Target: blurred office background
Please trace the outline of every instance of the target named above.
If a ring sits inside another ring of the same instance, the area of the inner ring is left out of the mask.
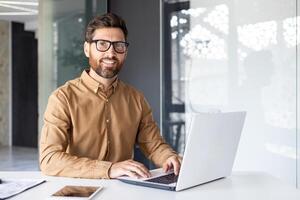
[[[42,126],[43,114],[50,93],[66,81],[80,75],[81,71],[88,66],[82,49],[86,24],[93,15],[109,11],[120,15],[126,20],[129,31],[129,53],[120,77],[125,81],[143,91],[153,109],[153,113],[165,139],[179,152],[183,154],[186,140],[190,114],[197,112],[208,112],[246,110],[247,116],[233,170],[246,171],[264,171],[300,188],[300,163],[299,102],[300,75],[298,59],[300,55],[297,48],[300,40],[299,21],[298,13],[300,9],[299,0],[255,0],[251,1],[241,0],[142,0],[23,0],[21,1],[0,1],[0,152],[0,170],[31,170],[38,169],[37,152],[39,134]],[[150,167],[154,167],[139,152],[137,146],[135,158]]]

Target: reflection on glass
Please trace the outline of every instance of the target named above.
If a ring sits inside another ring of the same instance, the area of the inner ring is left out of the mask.
[[[238,32],[238,37],[241,44],[247,47],[256,51],[259,51],[271,45],[276,44],[277,44],[277,38],[276,40],[277,34],[277,23],[274,21],[271,21],[267,22],[261,22],[253,24],[249,24],[241,26],[237,28]]]
[[[296,46],[300,40],[300,31],[296,31],[296,24],[300,24],[300,17],[295,16],[295,6],[293,2],[288,4],[284,0],[279,0],[275,6],[266,8],[267,1],[260,1],[248,2],[244,1],[227,4],[220,4],[216,1],[211,1],[207,3],[191,0],[190,2],[191,8],[176,12],[175,17],[171,18],[170,24],[172,28],[171,36],[172,76],[172,98],[185,105],[185,112],[180,114],[182,120],[187,124],[189,112],[213,111],[217,109],[228,110],[246,110],[248,113],[235,166],[236,170],[252,170],[267,171],[272,174],[294,183],[296,169],[295,165],[296,153],[295,139],[296,132]],[[175,113],[171,119],[178,120]],[[251,12],[255,10],[255,17]],[[186,135],[186,130],[181,133]]]
[[[222,39],[217,36],[213,34],[208,30],[200,25],[195,25],[187,34],[183,36],[183,38],[180,42],[180,44],[183,49],[183,53],[188,56],[191,57],[203,57],[209,59],[222,59],[226,58],[225,47],[224,39]]]
[[[222,5],[218,5],[209,13],[208,13],[207,17],[204,18],[204,22],[206,22],[213,27],[225,34],[228,34],[228,12],[229,14],[228,6],[225,4],[220,4]]]
[[[294,46],[299,44],[300,40],[300,32],[298,31],[296,31],[296,25],[299,24],[300,24],[300,17],[298,16],[296,17],[288,18],[284,20],[283,21],[283,27],[284,31],[283,34],[287,47],[294,47]],[[297,38],[296,36],[297,33]]]
[[[296,149],[289,146],[279,144],[275,144],[267,143],[265,145],[267,150],[272,153],[274,154],[281,155],[281,156],[295,160],[297,158],[296,153]]]
[[[184,24],[188,22],[188,20],[183,18],[179,18],[175,15],[173,15],[170,22],[170,26],[173,27],[178,26],[178,22],[180,24]]]
[[[54,28],[53,30],[54,38],[54,42],[53,47],[55,59],[55,64],[57,64],[57,84],[60,85],[64,84],[66,81],[74,78],[80,75],[83,69],[87,67],[87,61],[84,54],[83,49],[84,38],[85,22],[85,17],[83,13],[78,11],[75,13],[67,13],[63,16],[58,17],[53,23]]]
[[[186,9],[184,9],[180,11],[182,14],[188,15],[192,17],[198,17],[198,16],[206,11],[206,8],[192,8],[188,9],[184,10]]]

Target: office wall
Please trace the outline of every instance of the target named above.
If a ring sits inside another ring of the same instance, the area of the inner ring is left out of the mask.
[[[9,108],[10,108],[9,102],[10,98],[10,69],[9,71],[10,65],[10,31],[10,26],[9,22],[4,21],[0,21],[0,145],[9,145],[10,141],[9,140],[9,131],[10,117],[9,112],[10,112]]]
[[[109,10],[123,17],[127,24],[127,27],[129,31],[128,40],[130,44],[128,55],[120,76],[122,80],[132,85],[144,93],[153,110],[154,117],[157,123],[160,124],[160,1],[158,0],[145,1],[137,0],[109,0]]]

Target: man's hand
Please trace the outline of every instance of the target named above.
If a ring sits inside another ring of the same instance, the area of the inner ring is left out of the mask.
[[[178,156],[172,156],[170,157],[164,162],[163,167],[163,171],[166,172],[170,170],[170,169],[174,169],[174,174],[177,175],[179,174],[181,164],[182,160],[182,158]]]
[[[112,178],[116,178],[120,176],[126,175],[130,177],[141,178],[139,177],[147,178],[151,176],[149,171],[144,165],[140,163],[130,159],[125,161],[119,162],[112,164],[112,165],[109,171],[109,177]]]

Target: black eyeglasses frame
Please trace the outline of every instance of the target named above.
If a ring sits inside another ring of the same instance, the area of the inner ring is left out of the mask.
[[[105,52],[109,50],[111,46],[112,45],[115,52],[120,53],[118,54],[122,54],[125,53],[128,48],[129,44],[128,42],[120,41],[111,41],[102,39],[98,39],[96,40],[92,40],[88,43],[95,43],[96,45],[96,49],[101,52]],[[107,49],[105,50],[99,50],[98,48],[98,44],[97,46],[98,41],[107,42],[109,43],[109,45]],[[117,44],[120,43],[125,44],[126,49],[124,49],[126,50],[121,52],[117,50],[116,51],[115,44]]]

